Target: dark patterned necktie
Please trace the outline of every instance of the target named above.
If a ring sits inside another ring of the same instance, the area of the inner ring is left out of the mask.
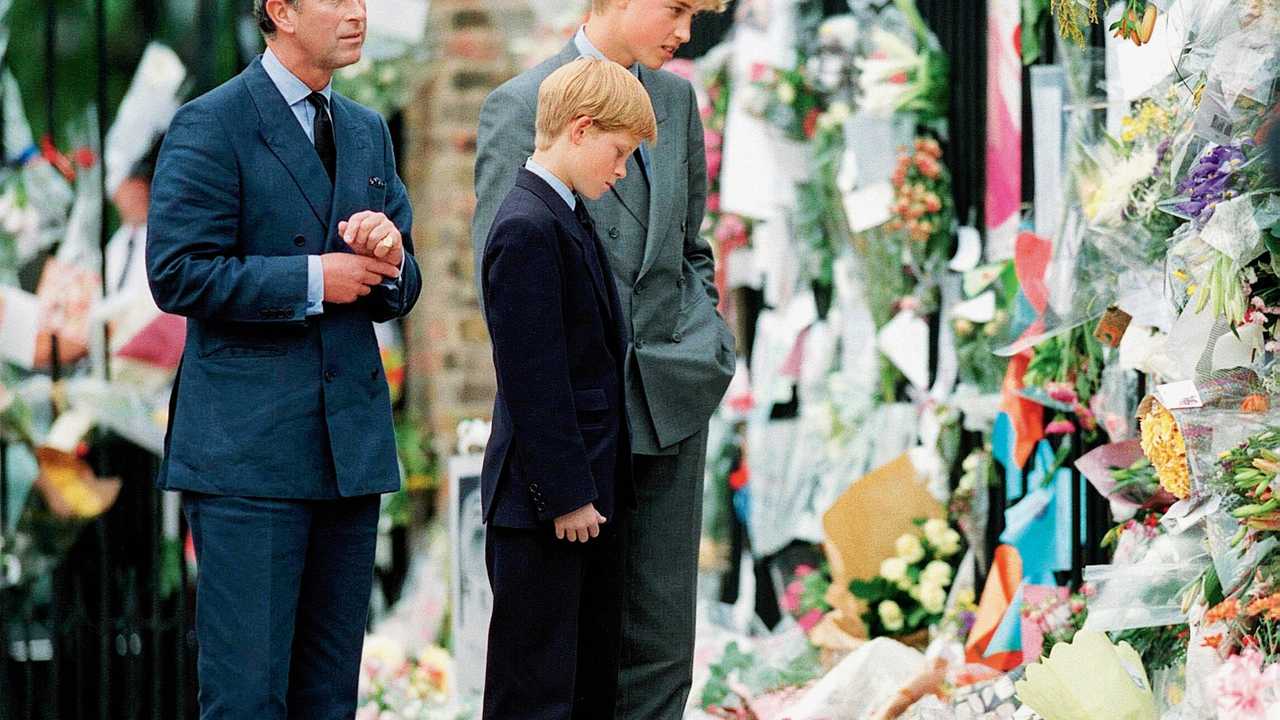
[[[335,178],[336,166],[336,152],[333,127],[328,110],[328,103],[324,95],[318,92],[314,92],[307,97],[308,102],[312,105],[315,111],[315,116],[313,122],[313,134],[315,148],[332,182]]]

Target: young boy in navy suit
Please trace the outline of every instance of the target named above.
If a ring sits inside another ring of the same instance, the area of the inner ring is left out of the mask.
[[[626,162],[642,140],[656,140],[656,122],[647,91],[631,73],[615,63],[582,57],[550,74],[539,87],[534,155],[524,163],[489,232],[481,266],[485,311],[493,347],[498,389],[482,475],[482,498],[487,528],[486,565],[494,594],[484,700],[484,719],[613,718],[621,627],[622,534],[616,521],[624,504],[632,503],[629,430],[624,409],[623,379],[625,351],[621,309],[609,264],[581,197],[596,199],[626,175]]]

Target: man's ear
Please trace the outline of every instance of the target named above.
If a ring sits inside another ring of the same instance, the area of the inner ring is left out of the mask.
[[[292,3],[287,0],[266,0],[265,11],[276,27],[277,32],[283,32],[287,34],[293,34],[296,29],[296,9]]]

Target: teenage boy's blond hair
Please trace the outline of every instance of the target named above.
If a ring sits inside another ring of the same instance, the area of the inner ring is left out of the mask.
[[[695,12],[723,12],[726,8],[728,4],[728,0],[692,0],[691,5]],[[592,0],[592,12],[598,14],[605,12],[615,0]]]
[[[535,142],[537,149],[546,150],[566,127],[579,117],[590,117],[595,128],[602,132],[626,132],[651,144],[656,141],[656,120],[648,93],[638,79],[623,67],[611,61],[580,57],[551,73],[539,86]]]

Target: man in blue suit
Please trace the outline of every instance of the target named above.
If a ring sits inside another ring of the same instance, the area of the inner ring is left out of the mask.
[[[157,483],[163,488],[181,491],[198,561],[197,614],[201,719],[352,718],[370,591],[380,493],[397,490],[399,481],[388,392],[372,324],[406,315],[422,287],[410,240],[411,208],[396,170],[388,127],[377,114],[331,91],[332,72],[359,59],[365,32],[364,0],[253,0],[268,49],[239,76],[178,110],[163,145],[154,177],[147,249],[148,278],[158,307],[187,318],[187,341],[171,400],[165,456]]]

